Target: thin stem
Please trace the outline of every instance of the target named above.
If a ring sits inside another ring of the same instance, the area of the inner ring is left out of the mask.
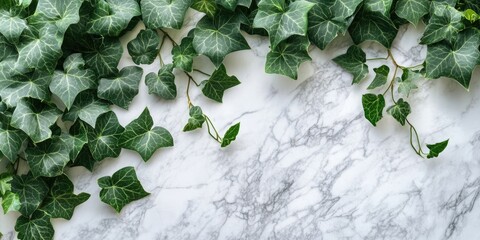
[[[208,132],[211,137],[215,140],[220,143],[223,142],[218,138],[220,138],[218,134],[216,135],[218,136],[214,136],[211,131],[210,124],[211,126],[211,123],[207,121],[206,123]],[[203,116],[207,119],[208,117],[205,115]],[[212,123],[212,128],[214,128],[213,124]]]
[[[178,45],[174,39],[165,31],[161,29],[159,29],[164,35],[165,36],[171,41],[174,46],[177,46]]]
[[[410,125],[411,131],[412,133],[412,129],[415,135],[416,139],[416,141],[418,146],[418,150],[417,152],[421,157],[422,155],[420,154],[425,154],[422,149],[421,144],[419,137],[419,135],[416,129],[411,122],[407,119],[406,118],[406,122]]]
[[[198,69],[194,69],[192,70],[198,72],[202,74],[210,77],[212,75],[210,74],[209,74]]]
[[[164,66],[164,62],[162,57],[161,54],[162,49],[165,41],[166,36],[164,35],[162,39],[162,42],[160,43],[159,50],[158,54],[160,62],[160,67],[163,67]]]
[[[382,60],[386,60],[390,57],[388,56],[384,57],[382,57],[372,58],[366,59],[366,61],[371,61]]]
[[[190,86],[191,84],[190,85],[191,81],[191,78],[189,77],[187,84],[186,94],[187,98],[188,108],[194,107],[193,106],[189,93]]]
[[[222,138],[221,139],[220,135],[214,125],[210,118],[206,115],[204,113],[204,117],[205,117],[207,121],[207,125],[209,123],[212,127],[217,137],[215,139],[220,142],[221,142]]]
[[[189,72],[184,71],[184,72],[193,83],[198,87],[201,85],[199,84],[194,80],[193,76],[188,73]]]

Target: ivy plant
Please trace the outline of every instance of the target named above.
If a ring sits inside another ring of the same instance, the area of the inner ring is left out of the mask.
[[[316,46],[323,51],[337,36],[350,35],[352,44],[344,52],[336,55],[332,60],[351,75],[347,80],[355,84],[363,82],[371,74],[375,75],[361,99],[365,118],[375,127],[387,114],[410,131],[410,145],[418,155],[428,158],[438,157],[447,147],[449,140],[423,145],[418,132],[409,116],[415,109],[408,99],[418,87],[418,81],[449,77],[468,90],[474,69],[480,62],[480,2],[476,0],[451,0],[447,1],[423,0],[129,0],[2,0],[0,5],[0,159],[8,166],[0,172],[0,195],[2,208],[5,213],[13,211],[21,214],[15,225],[19,240],[52,239],[55,231],[50,220],[56,218],[71,219],[76,207],[92,197],[87,193],[75,193],[74,185],[65,173],[68,168],[81,167],[94,171],[97,164],[105,159],[119,157],[122,148],[136,151],[146,162],[160,149],[174,146],[174,138],[167,129],[155,124],[148,108],[129,124],[122,126],[110,106],[128,109],[143,83],[148,87],[148,93],[164,101],[176,100],[178,91],[185,91],[188,114],[184,119],[183,132],[204,130],[222,147],[226,147],[236,140],[240,130],[240,123],[232,124],[222,135],[209,116],[191,98],[191,88],[196,88],[215,105],[221,103],[231,88],[242,83],[237,77],[229,74],[223,62],[229,53],[251,49],[244,35],[259,35],[269,39],[270,49],[265,61],[265,72],[297,79],[299,65],[310,60],[309,50]],[[133,167],[127,167],[98,180],[101,200],[118,212],[131,202],[148,196]],[[427,46],[427,56],[423,63],[416,66],[403,66],[397,62],[391,50],[400,27],[406,24],[427,25],[419,43]],[[150,65],[159,60],[159,71],[145,73],[140,66],[117,67],[125,51],[118,40],[141,22],[145,26],[127,45],[127,50],[135,65]],[[188,8],[204,14],[190,31],[177,42],[169,29],[182,29]],[[372,41],[383,48],[384,57],[369,59],[363,46],[364,41]],[[211,72],[194,67],[201,54],[209,59],[214,68]],[[382,61],[383,65],[370,71],[368,64],[373,61]],[[186,78],[186,89],[178,89],[176,83]],[[171,59],[164,59],[164,50],[171,51]]]

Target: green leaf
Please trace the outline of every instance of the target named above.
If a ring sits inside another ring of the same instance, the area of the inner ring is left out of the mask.
[[[27,22],[25,19],[25,13],[22,9],[14,8],[8,9],[0,9],[0,34],[4,36],[8,41],[13,42],[17,42],[19,38],[22,33],[27,27]]]
[[[109,101],[118,106],[127,110],[129,106],[134,97],[138,94],[139,90],[139,84],[143,74],[143,69],[139,67],[135,66],[129,66],[122,69],[116,78],[111,79],[103,78],[100,80],[98,90],[98,97]]]
[[[82,149],[77,157],[72,163],[71,167],[82,166],[84,167],[91,172],[92,172],[94,167],[97,162],[93,157],[87,145],[85,145]]]
[[[53,239],[54,235],[54,229],[50,221],[50,217],[42,211],[36,211],[30,218],[25,216],[20,216],[17,220],[15,227],[15,229],[18,233],[18,238],[21,240],[42,240]]]
[[[418,88],[416,84],[413,81],[422,77],[422,75],[416,72],[407,69],[403,69],[403,73],[401,78],[397,78],[398,83],[399,81],[398,87],[398,91],[399,93],[404,95],[404,96],[408,97],[411,91]]]
[[[194,0],[192,5],[191,7],[196,10],[204,13],[209,17],[213,18],[214,17],[216,13],[218,8],[216,4],[215,0]]]
[[[12,192],[18,195],[20,200],[21,206],[19,211],[22,215],[26,216],[30,216],[40,205],[48,192],[48,188],[45,182],[40,178],[35,178],[30,172],[29,174],[20,176],[16,175],[11,182]]]
[[[183,38],[180,45],[174,46],[172,50],[173,59],[173,63],[176,68],[179,68],[185,71],[190,72],[193,70],[193,58],[197,56],[198,55],[194,48],[193,43],[193,37],[188,36],[188,37]]]
[[[334,8],[332,10],[332,5],[337,1],[329,0],[329,1],[317,3],[310,11],[308,15],[308,36],[310,40],[314,44],[318,47],[323,50],[328,44],[340,34],[342,34],[346,32],[348,26],[348,22],[344,17],[336,15]]]
[[[228,76],[224,65],[220,65],[220,67],[214,71],[210,78],[202,83],[203,86],[202,91],[205,96],[211,99],[221,103],[223,99],[224,92],[228,89],[240,84],[240,81],[234,76]]]
[[[10,126],[10,117],[5,116],[1,114],[0,115],[0,152],[8,159],[13,163],[18,159],[18,154],[22,146],[22,144],[28,137],[21,131]],[[1,191],[0,193],[4,194]]]
[[[179,29],[182,27],[185,15],[188,9],[192,4],[193,0],[141,0],[141,5],[142,15],[144,22],[147,27],[152,29],[167,28],[172,28]]]
[[[477,22],[475,21],[480,20],[480,15],[478,15],[475,11],[471,9],[468,9],[464,11],[463,14],[465,18],[466,19],[472,23]]]
[[[367,89],[374,89],[378,87],[383,86],[387,81],[388,75],[390,70],[388,66],[384,65],[383,65],[378,68],[375,68],[373,69],[376,74],[375,78],[374,79]]]
[[[76,207],[89,199],[90,194],[86,193],[81,193],[77,195],[73,194],[74,188],[73,184],[70,180],[66,175],[60,175],[54,179],[53,183],[50,188],[50,190],[42,205],[42,210],[52,218],[62,218],[70,220]]]
[[[87,126],[88,138],[88,147],[93,157],[96,161],[100,161],[106,158],[110,157],[114,158],[118,157],[121,151],[120,140],[121,136],[125,129],[119,124],[116,114],[112,112],[108,112],[98,116],[96,124],[94,128]]]
[[[19,100],[19,101],[15,110],[12,115],[11,126],[24,131],[31,139],[34,143],[38,143],[43,141],[51,137],[52,133],[49,127],[53,125],[57,120],[61,113],[55,106],[47,103],[43,103],[39,100],[28,98],[23,98]]]
[[[173,139],[170,133],[165,128],[157,126],[153,128],[153,120],[147,107],[141,115],[126,126],[121,138],[121,147],[128,149],[133,150],[139,153],[144,161],[148,161],[151,157],[159,148],[170,147],[174,145]]]
[[[445,150],[448,144],[449,140],[448,139],[445,141],[433,144],[427,144],[427,148],[430,150],[427,156],[427,158],[434,158],[439,156],[439,154]]]
[[[258,5],[258,12],[254,20],[254,28],[265,28],[269,34],[271,46],[274,48],[282,41],[293,35],[298,35],[305,36],[307,32],[308,18],[307,18],[309,10],[316,4],[302,0],[293,2],[288,5],[284,0],[261,0]]]
[[[207,16],[203,17],[198,23],[194,31],[193,46],[196,52],[210,58],[216,67],[219,67],[222,63],[226,55],[233,52],[241,50],[249,49],[249,46],[245,39],[240,32],[240,19],[233,14],[231,14],[224,12],[220,12],[212,19]]]
[[[468,89],[473,71],[475,68],[480,57],[479,44],[480,46],[480,34],[474,30],[466,30],[458,34],[458,35],[452,44],[446,42],[442,42],[431,45],[427,48],[426,67],[426,77],[435,79],[441,77],[449,77],[454,79],[464,87]]]
[[[83,148],[88,142],[87,129],[86,125],[87,124],[82,121],[77,121],[70,129],[68,134],[63,134],[61,138],[62,141],[65,146],[66,147],[70,150],[69,157],[70,160],[75,160]]]
[[[398,30],[394,23],[391,21],[390,17],[384,15],[383,13],[375,11],[368,11],[364,9],[357,13],[348,30],[355,44],[359,44],[363,42],[368,40],[377,42],[381,44],[388,49],[391,47],[392,43],[395,38],[397,34]]]
[[[11,212],[19,211],[19,210],[21,206],[20,200],[17,194],[16,194],[9,191],[7,193],[3,195],[2,200],[2,206],[4,214],[8,214],[6,213]]]
[[[417,25],[421,18],[429,12],[430,3],[432,3],[428,0],[400,0],[396,3],[395,12],[399,17],[404,19],[415,25]]]
[[[133,167],[126,167],[119,170],[112,175],[112,177],[106,176],[98,179],[98,184],[102,189],[100,192],[100,197],[103,202],[113,207],[117,212],[121,211],[123,207],[130,203],[130,202],[138,200],[147,196],[150,194],[144,190],[136,175],[135,171]]]
[[[154,94],[164,99],[171,100],[176,98],[177,94],[177,89],[175,83],[175,76],[173,73],[173,68],[174,68],[173,64],[168,64],[163,66],[159,69],[158,74],[154,73],[149,73],[145,78],[145,82],[148,87],[149,94]]]
[[[0,95],[4,101],[8,106],[15,107],[20,99],[25,97],[29,97],[41,100],[48,100],[50,97],[50,93],[48,88],[53,76],[43,71],[36,71],[28,73],[24,74],[20,74],[9,77],[0,81]]]
[[[117,65],[118,65],[123,53],[123,49],[121,44],[118,39],[103,38],[101,39],[95,39],[89,42],[88,48],[86,52],[83,56],[88,67],[95,71],[98,76],[101,77],[110,76],[114,74],[118,73]]]
[[[340,66],[345,70],[353,75],[353,80],[352,84],[358,83],[365,78],[368,74],[368,66],[364,63],[366,63],[366,55],[364,51],[359,47],[355,45],[351,45],[345,54],[339,56],[333,59],[334,62]]]
[[[184,132],[191,131],[202,127],[203,124],[206,120],[201,108],[198,106],[194,106],[190,108],[189,113],[190,117],[188,121],[188,122],[183,129]]]
[[[371,122],[373,126],[376,126],[377,122],[382,119],[383,109],[384,111],[385,105],[385,101],[383,95],[379,94],[380,95],[370,94],[366,94],[362,96],[362,103],[363,105],[365,118]]]
[[[394,117],[402,126],[404,126],[408,115],[411,113],[411,109],[409,103],[400,98],[396,103],[396,104],[392,106],[387,109],[387,113],[388,113]]]
[[[308,53],[308,48],[310,44],[306,37],[294,36],[284,41],[279,44],[268,53],[267,56],[265,69],[266,73],[281,74],[289,77],[293,79],[297,79],[298,75],[297,71],[301,63],[311,60],[311,59]]]
[[[420,42],[422,44],[433,44],[445,39],[450,41],[454,39],[458,35],[456,34],[465,28],[465,27],[462,21],[463,14],[455,8],[443,3],[437,3],[433,2],[431,7],[435,9],[428,23]]]
[[[365,0],[364,3],[363,8],[369,12],[377,12],[385,16],[389,17],[389,15],[393,2],[393,0]]]
[[[66,112],[64,114],[62,119],[65,121],[75,122],[78,118],[87,123],[91,126],[95,126],[98,116],[109,111],[110,111],[109,104],[105,101],[97,97],[96,90],[89,90],[82,92],[78,95],[73,104],[71,108]]]
[[[221,146],[222,148],[227,146],[231,144],[236,138],[239,132],[240,128],[240,123],[237,123],[229,128],[225,134],[222,141]]]
[[[80,53],[76,53],[71,55],[67,57],[63,65],[64,71],[55,71],[53,78],[50,84],[50,88],[51,92],[58,96],[69,110],[72,106],[75,99],[79,93],[85,90],[94,88],[97,86],[95,72],[89,69],[85,69],[85,63]]]
[[[88,33],[100,35],[105,36],[119,36],[122,31],[127,28],[129,23],[133,17],[142,15],[137,0],[95,0],[96,4],[88,25]]]
[[[160,39],[155,31],[150,29],[141,30],[135,39],[129,42],[127,46],[129,54],[130,54],[134,63],[138,65],[143,64],[152,64],[156,57],[159,52]]]
[[[30,17],[29,21],[37,23],[48,23],[55,24],[60,32],[64,33],[70,25],[74,24],[79,22],[80,18],[79,13],[80,8],[84,0],[71,0],[67,1],[63,0],[38,0],[38,2],[35,14],[31,17]]]
[[[11,173],[5,172],[0,174],[0,197],[5,195],[7,192],[11,191],[11,181],[13,180],[13,176]]]
[[[69,141],[68,136],[63,134],[60,136],[56,136],[52,138],[40,143],[35,146],[29,146],[25,151],[25,157],[31,170],[32,174],[36,177],[54,177],[63,174],[65,167],[70,160],[70,154],[72,150],[73,144],[69,147],[66,146],[65,141]]]

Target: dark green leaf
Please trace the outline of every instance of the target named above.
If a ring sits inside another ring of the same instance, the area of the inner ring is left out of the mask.
[[[121,58],[123,53],[123,49],[121,44],[118,39],[102,38],[100,39],[94,39],[88,42],[87,51],[83,56],[88,67],[95,71],[99,77],[104,77],[113,75],[118,73],[117,66]]]
[[[231,88],[240,84],[240,81],[234,76],[228,76],[224,65],[221,65],[217,70],[216,69],[208,80],[204,81],[202,91],[205,96],[209,98],[218,102],[222,102],[223,97],[224,93],[227,89]]]
[[[176,98],[177,94],[177,89],[175,83],[175,76],[173,73],[173,68],[174,68],[173,64],[167,64],[160,68],[158,74],[154,73],[149,73],[145,78],[145,82],[148,87],[149,94],[154,94],[164,99],[171,100]]]
[[[96,123],[95,128],[87,126],[88,138],[88,147],[93,157],[96,161],[100,161],[106,158],[111,157],[118,157],[121,151],[121,147],[119,143],[121,136],[125,129],[119,124],[116,114],[112,112],[108,112],[103,114],[98,117]]]
[[[130,54],[134,63],[138,65],[143,64],[152,64],[156,57],[159,52],[160,39],[156,32],[150,29],[141,30],[135,39],[129,42],[127,46],[129,54]]]
[[[363,105],[365,118],[371,122],[373,126],[376,126],[377,122],[382,119],[383,115],[383,111],[385,107],[385,101],[383,95],[379,94],[380,95],[370,94],[366,94],[362,96],[362,103]]]
[[[375,68],[373,69],[376,74],[375,78],[374,79],[367,89],[374,89],[378,87],[383,86],[387,81],[388,75],[390,70],[388,66],[384,65],[383,65],[378,68]]]
[[[19,38],[22,33],[27,27],[27,22],[25,19],[25,10],[14,7],[7,9],[0,9],[0,34],[4,36],[8,41],[13,42],[17,42]]]
[[[363,42],[368,40],[377,42],[381,44],[385,47],[389,49],[391,45],[397,34],[397,28],[390,18],[382,13],[375,11],[368,11],[364,9],[356,14],[355,18],[350,26],[348,30],[355,44],[359,44]]]
[[[345,54],[339,56],[333,59],[334,62],[353,75],[353,84],[358,83],[365,78],[368,74],[368,66],[364,63],[366,63],[366,55],[361,48],[355,45],[351,45]]]
[[[96,121],[99,115],[110,111],[109,105],[106,101],[102,100],[97,97],[96,90],[86,90],[88,91],[81,92],[75,100],[70,110],[64,113],[63,118],[64,121],[68,121],[75,122],[78,118],[87,123],[91,126],[95,126]]]
[[[236,138],[239,132],[240,128],[240,123],[237,123],[229,128],[225,134],[222,141],[221,146],[222,148],[232,144],[230,143],[237,139]]]
[[[411,109],[409,103],[400,98],[396,103],[396,104],[392,106],[387,109],[387,113],[388,113],[394,117],[402,126],[404,126],[407,118],[410,113],[411,113]]]
[[[50,93],[48,87],[52,79],[52,75],[46,72],[42,71],[35,71],[28,73],[11,76],[0,81],[0,95],[4,101],[8,106],[15,107],[20,99],[25,97],[29,97],[41,100],[48,100],[50,97]]]
[[[396,4],[395,11],[396,15],[406,20],[415,25],[416,25],[423,16],[427,14],[431,3],[429,0],[399,0]]]
[[[348,25],[346,18],[341,16],[336,15],[335,11],[332,8],[332,4],[338,1],[329,0],[324,2],[322,1],[316,4],[310,11],[308,15],[308,36],[310,40],[314,44],[318,47],[323,50],[328,44],[340,34],[342,34],[346,32]]]
[[[433,44],[445,39],[448,40],[452,40],[456,37],[457,33],[465,27],[462,21],[462,13],[455,9],[455,8],[443,3],[439,3],[433,2],[432,5],[434,9],[433,14],[430,19],[423,35],[421,39],[421,44]]]
[[[172,28],[179,29],[182,27],[185,15],[187,10],[192,4],[193,0],[141,0],[141,5],[142,15],[144,22],[147,27],[152,29],[167,28]]]
[[[17,155],[21,148],[22,144],[28,137],[21,131],[10,126],[10,117],[5,116],[1,114],[0,115],[0,152],[8,159],[13,163],[17,160],[18,156]]]
[[[41,23],[48,23],[55,24],[58,28],[60,32],[64,33],[70,25],[77,23],[80,19],[79,14],[79,10],[84,0],[67,0],[69,1],[61,0],[38,0],[36,11],[34,15],[29,19],[30,22]]]
[[[21,206],[19,211],[22,215],[26,216],[30,216],[38,208],[48,192],[48,188],[45,182],[40,178],[35,178],[30,172],[29,174],[20,176],[14,176],[11,182],[11,187],[12,192],[18,195],[20,200]]]
[[[123,30],[127,28],[130,21],[133,17],[142,15],[137,0],[95,0],[96,4],[88,25],[88,33],[106,36],[118,36]]]
[[[297,72],[300,64],[311,59],[308,53],[308,48],[310,44],[306,37],[298,36],[292,36],[292,37],[280,43],[267,54],[266,64],[265,69],[266,73],[282,74],[289,77],[296,80],[298,76]]]
[[[15,227],[15,229],[18,233],[18,238],[21,240],[48,240],[53,239],[54,234],[54,230],[52,225],[50,221],[50,217],[42,211],[36,211],[30,218],[25,216],[20,216],[17,220]]]
[[[190,108],[189,113],[190,117],[188,121],[188,122],[183,129],[184,132],[190,131],[194,130],[198,128],[201,128],[203,124],[206,120],[201,108],[197,106],[194,106]]]
[[[35,177],[41,177],[39,176],[50,177],[54,177],[63,174],[64,169],[67,164],[70,160],[70,155],[73,150],[73,144],[69,146],[66,146],[65,142],[69,141],[73,141],[68,134],[63,134],[60,136],[56,136],[52,138],[40,143],[35,146],[29,146],[25,151],[25,157],[32,172]]]
[[[138,94],[139,90],[139,84],[141,80],[143,73],[143,69],[139,67],[135,66],[130,66],[122,69],[116,78],[111,79],[103,78],[100,80],[98,90],[98,97],[109,101],[122,108],[127,109],[134,97]]]
[[[445,141],[433,144],[427,144],[427,148],[430,150],[427,156],[427,158],[434,158],[439,156],[439,154],[445,150],[448,144],[449,140],[447,140]]]
[[[173,63],[176,68],[179,68],[185,71],[190,72],[192,71],[193,62],[193,58],[198,55],[195,50],[193,46],[193,37],[188,37],[182,38],[181,44],[177,46],[174,46],[172,50],[173,59]]]

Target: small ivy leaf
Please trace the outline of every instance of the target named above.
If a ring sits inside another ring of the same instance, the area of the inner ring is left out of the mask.
[[[93,39],[90,41],[88,41],[87,50],[83,56],[87,65],[90,69],[94,70],[99,77],[104,77],[113,75],[118,73],[117,65],[118,65],[122,56],[123,52],[123,47],[118,39],[102,38],[100,39]]]
[[[271,46],[274,48],[282,41],[293,35],[305,36],[307,32],[308,20],[308,13],[315,4],[307,1],[302,0],[293,2],[287,5],[286,0],[261,0],[258,5],[258,11],[254,21],[254,28],[264,28],[269,34]]]
[[[116,78],[111,79],[103,78],[100,81],[98,89],[98,97],[102,99],[107,100],[120,107],[127,110],[129,106],[134,97],[138,94],[139,90],[139,84],[143,74],[143,69],[139,67],[135,66],[130,66],[122,69]]]
[[[81,54],[77,53],[78,54],[73,54],[66,58],[63,65],[64,71],[54,71],[53,78],[50,84],[50,88],[51,92],[58,96],[69,110],[72,106],[75,99],[79,93],[85,90],[94,88],[97,86],[95,72],[89,69],[85,69],[85,63],[83,59]]]
[[[162,127],[157,126],[153,128],[153,120],[147,107],[141,115],[126,126],[121,138],[121,146],[127,149],[133,150],[139,153],[144,161],[147,162],[151,157],[159,148],[170,147],[174,145],[173,139],[169,131]]]
[[[427,156],[427,158],[434,158],[439,156],[439,154],[445,150],[448,144],[449,140],[448,139],[445,141],[433,144],[427,144],[427,148],[430,150]]]
[[[0,9],[0,34],[4,36],[9,42],[17,42],[22,33],[27,27],[27,22],[25,19],[26,12],[22,9],[14,7],[7,9]]]
[[[100,192],[100,197],[103,202],[109,205],[115,209],[119,213],[123,208],[123,207],[132,202],[148,196],[150,193],[146,192],[143,188],[137,177],[136,173],[133,167],[126,167],[121,169],[116,172],[111,176],[106,176],[98,179],[98,184],[102,189]]]
[[[425,44],[430,45],[441,41],[445,39],[449,41],[454,39],[459,32],[465,28],[462,18],[463,14],[459,11],[452,7],[444,3],[432,2],[432,7],[434,10],[423,35],[420,41],[421,44]]]
[[[68,121],[75,122],[78,118],[85,122],[91,126],[94,127],[98,116],[109,111],[110,111],[109,104],[105,101],[97,97],[96,90],[88,90],[80,93],[75,100],[72,106],[69,110],[65,112],[62,118],[64,121]]]
[[[308,48],[310,44],[306,37],[298,36],[292,36],[292,37],[280,43],[267,54],[266,64],[265,69],[266,73],[281,74],[289,77],[296,80],[298,77],[298,69],[301,63],[311,60],[311,59],[308,53]]]
[[[135,39],[129,42],[127,46],[128,51],[134,63],[138,65],[143,64],[152,64],[157,56],[159,49],[160,39],[155,31],[150,29],[141,30]]]
[[[376,126],[377,122],[382,119],[383,115],[383,111],[385,107],[385,101],[383,95],[379,94],[380,95],[370,94],[366,94],[362,96],[362,103],[364,111],[365,118],[372,123],[373,126]]]
[[[191,5],[193,0],[141,0],[141,5],[142,17],[146,26],[151,29],[168,28],[180,29],[182,27],[186,12]]]
[[[73,194],[74,188],[73,184],[70,180],[66,175],[60,175],[54,179],[53,183],[50,188],[50,190],[43,203],[41,209],[52,218],[62,218],[68,220],[70,220],[73,214],[75,208],[89,199],[90,194],[86,193],[81,193],[77,195]]]
[[[390,12],[393,2],[393,0],[365,0],[363,8],[368,11],[371,12],[377,12],[385,16],[389,16]]]
[[[50,217],[42,211],[36,211],[30,218],[26,216],[20,216],[17,220],[15,225],[15,229],[18,233],[18,239],[22,240],[53,239],[54,235],[54,229],[50,221]]]
[[[39,100],[34,99],[30,98],[22,98],[18,103],[13,113],[11,122],[11,126],[15,128],[23,130],[31,139],[34,143],[38,143],[50,138],[53,132],[48,128],[54,124],[62,113],[53,105],[47,103],[43,103]]]
[[[19,212],[24,216],[30,216],[40,205],[48,192],[48,188],[45,182],[40,178],[35,178],[30,172],[29,174],[20,176],[16,175],[11,182],[11,191],[16,194],[17,194],[20,200],[21,208],[20,206]]]
[[[480,19],[480,15],[477,14],[474,10],[470,9],[466,9],[463,13],[463,15],[465,18],[466,19],[472,23],[473,23]],[[1,28],[0,30],[1,32]]]
[[[2,206],[4,214],[8,214],[6,213],[11,212],[19,211],[19,210],[21,206],[20,200],[17,194],[16,194],[9,191],[5,194],[3,195],[2,200]]]
[[[399,81],[398,87],[398,91],[399,93],[404,95],[404,96],[408,97],[411,91],[418,88],[416,84],[413,81],[417,79],[422,77],[422,75],[414,71],[409,70],[404,68],[403,73],[401,78],[397,78],[398,83]]]
[[[15,107],[20,99],[25,97],[29,97],[41,100],[48,100],[51,94],[50,93],[48,87],[52,79],[52,75],[46,72],[42,71],[35,71],[33,72],[16,75],[0,80],[0,95],[6,104],[11,107]]]
[[[140,7],[136,0],[98,0],[94,2],[96,3],[94,10],[88,23],[88,33],[93,34],[105,36],[119,36],[123,30],[127,28],[129,23],[133,17],[141,15]]]
[[[205,13],[208,17],[212,18],[214,17],[216,13],[218,8],[216,4],[215,0],[194,0],[192,5],[191,7],[197,11]]]
[[[5,195],[7,192],[11,191],[11,181],[13,180],[13,176],[11,173],[5,172],[0,174],[0,197]]]
[[[390,70],[388,66],[384,65],[383,65],[378,68],[375,68],[373,69],[376,74],[375,78],[374,79],[367,89],[375,89],[375,88],[383,86],[387,81],[388,75]]]
[[[222,64],[219,68],[214,71],[210,78],[202,83],[203,86],[202,91],[205,96],[211,99],[221,103],[223,98],[224,93],[227,89],[231,88],[240,84],[240,81],[234,76],[228,76],[226,70],[225,66]]]
[[[177,95],[177,89],[175,83],[175,76],[173,73],[173,68],[174,68],[173,64],[167,64],[160,68],[158,74],[154,73],[149,73],[145,78],[145,82],[148,87],[149,94],[154,94],[164,99],[169,100],[175,99]]]
[[[229,128],[225,134],[222,141],[221,145],[222,149],[224,147],[226,147],[232,143],[236,138],[239,132],[240,128],[240,123],[237,123]]]
[[[183,38],[180,45],[176,46],[173,47],[172,52],[173,58],[173,62],[174,66],[188,72],[191,72],[193,67],[193,58],[197,56],[198,56],[193,46],[193,37],[188,36],[188,37]]]
[[[339,56],[333,59],[333,61],[348,72],[353,75],[353,80],[352,84],[358,83],[365,78],[368,74],[368,66],[364,63],[366,63],[366,55],[364,51],[359,47],[355,45],[351,45],[345,54]]]
[[[65,168],[67,164],[70,160],[70,156],[72,149],[73,145],[68,146],[64,143],[71,141],[69,134],[63,134],[60,136],[56,136],[52,138],[40,143],[35,146],[31,145],[25,151],[25,157],[32,172],[33,176],[38,177],[42,176],[45,177],[54,177],[63,174]]]
[[[12,164],[17,160],[19,152],[21,148],[23,143],[28,137],[20,130],[14,128],[10,126],[11,118],[2,114],[0,114],[0,151]]]
[[[414,25],[417,25],[421,18],[429,12],[430,3],[432,3],[428,0],[414,0],[416,1],[408,0],[399,0],[396,4],[395,9],[395,13],[396,13],[398,17],[402,18],[408,21]]]
[[[118,157],[121,151],[121,147],[119,143],[121,136],[125,129],[119,124],[117,116],[112,112],[108,112],[99,116],[96,121],[95,128],[87,126],[88,140],[88,147],[93,157],[97,162],[101,161],[106,158],[110,157],[114,158]]]
[[[392,106],[387,109],[387,113],[388,113],[394,117],[402,126],[404,126],[408,115],[411,113],[411,109],[409,103],[400,98],[395,105]]]
[[[391,47],[392,43],[395,38],[397,34],[398,30],[394,23],[391,21],[390,17],[386,16],[382,13],[377,11],[368,11],[367,9],[363,8],[360,12],[355,15],[355,18],[352,22],[348,30],[352,39],[355,44],[359,44],[363,42],[368,40],[377,42],[381,44],[388,49]]]
[[[79,22],[80,18],[79,13],[80,8],[84,0],[71,0],[67,1],[57,0],[39,0],[34,15],[29,18],[29,22],[44,24],[47,23],[55,24],[58,28],[60,32],[64,33],[68,28],[71,25]]]
[[[242,35],[240,31],[240,20],[236,15],[222,11],[216,14],[213,19],[207,16],[203,17],[198,23],[194,31],[193,46],[196,52],[209,57],[216,67],[219,67],[222,63],[224,59],[228,54],[236,51],[245,50],[250,48],[244,37]]]
[[[445,42],[440,42],[429,46],[427,50],[426,65],[426,77],[434,79],[441,77],[449,77],[454,79],[468,90],[473,70],[476,69],[475,68],[480,57],[480,52],[478,48],[480,43],[480,35],[476,30],[471,29],[460,32],[452,45]]]
[[[196,130],[195,129],[201,128],[206,119],[203,113],[201,108],[198,106],[194,106],[190,108],[189,113],[190,117],[188,121],[188,122],[183,129],[184,132]]]

